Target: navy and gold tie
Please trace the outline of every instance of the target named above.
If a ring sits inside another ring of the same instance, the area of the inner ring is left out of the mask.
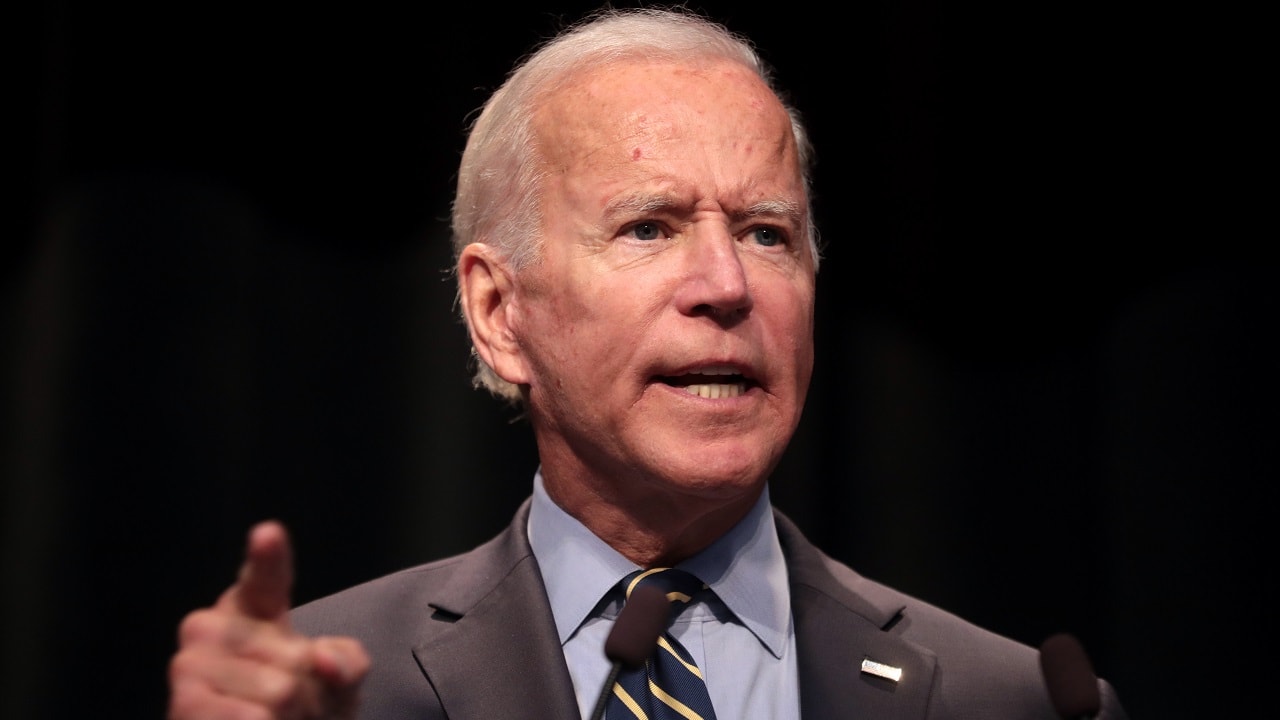
[[[691,656],[668,631],[659,637],[655,654],[640,668],[619,673],[607,711],[607,720],[714,720],[715,716],[702,674]],[[663,590],[672,605],[673,618],[705,585],[694,576],[681,570],[668,568],[657,568],[633,573],[623,580],[627,598],[642,584],[655,584]]]

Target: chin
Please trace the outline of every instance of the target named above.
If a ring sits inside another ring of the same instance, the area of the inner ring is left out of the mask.
[[[756,490],[763,486],[775,463],[760,457],[751,457],[740,454],[696,453],[684,455],[679,463],[674,463],[657,474],[679,492],[711,499],[731,499]]]
[[[778,440],[789,436],[788,432],[773,425],[710,427],[668,422],[660,425],[656,423],[644,425],[642,433],[630,427],[624,437],[641,441],[630,445],[630,462],[623,462],[671,491],[689,496],[725,500],[760,490],[786,449]]]

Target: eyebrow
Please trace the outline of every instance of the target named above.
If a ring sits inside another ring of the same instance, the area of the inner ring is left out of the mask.
[[[666,210],[680,206],[681,202],[671,195],[642,192],[634,192],[615,197],[605,205],[604,212],[606,216],[622,214],[643,214]]]
[[[643,192],[636,192],[618,196],[606,204],[604,211],[607,216],[622,214],[643,214],[679,208],[688,204],[672,195]],[[800,204],[794,201],[778,199],[767,199],[755,203],[741,211],[728,213],[733,219],[738,220],[760,217],[771,217],[784,218],[798,225],[802,224],[804,215]]]
[[[753,218],[763,216],[785,218],[798,226],[802,224],[804,214],[799,203],[788,200],[769,199],[755,203],[747,208],[745,212],[740,214],[742,218]]]

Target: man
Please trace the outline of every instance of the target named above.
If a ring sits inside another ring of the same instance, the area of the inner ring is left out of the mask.
[[[619,582],[637,570],[679,565],[705,583],[671,630],[702,677],[717,718],[1054,718],[1034,651],[862,578],[821,554],[769,506],[767,480],[798,424],[810,377],[817,250],[808,204],[808,147],[802,126],[779,98],[753,51],[721,28],[684,12],[605,12],[559,36],[524,63],[490,99],[471,133],[460,169],[454,216],[459,295],[479,364],[479,383],[526,408],[541,460],[532,496],[504,534],[470,553],[382,578],[289,612],[291,561],[283,528],[268,522],[252,530],[241,578],[213,607],[188,616],[171,669],[171,718],[540,718],[589,716],[611,670],[602,649],[624,599]],[[1109,687],[1102,683],[1105,717],[1124,717]]]

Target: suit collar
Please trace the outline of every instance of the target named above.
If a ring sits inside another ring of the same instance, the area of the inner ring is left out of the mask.
[[[461,558],[451,579],[428,602],[435,611],[414,647],[413,654],[438,695],[445,714],[454,717],[496,717],[531,720],[552,717],[576,717],[579,710],[562,652],[538,568],[525,534],[528,511],[527,501],[506,530],[493,540]]]
[[[448,716],[522,718],[577,717],[579,710],[568,671],[561,660],[562,651],[540,573],[525,534],[529,504],[525,502],[508,528],[492,541],[458,559],[452,578],[428,599],[435,612],[421,631],[413,652]],[[893,720],[919,720],[925,717],[937,662],[933,653],[901,638],[893,630],[902,619],[903,605],[895,595],[831,559],[814,547],[784,515],[777,513],[777,530],[787,561],[795,624],[803,720],[848,717],[855,707],[859,716]],[[861,672],[866,659],[903,670],[897,683]]]
[[[917,720],[926,716],[937,661],[933,653],[899,637],[892,630],[901,619],[904,606],[897,597],[830,558],[814,547],[784,515],[776,513],[778,533],[787,559],[796,632],[802,716],[806,720],[848,717],[855,707],[857,716],[897,720]],[[901,678],[896,682],[862,671],[864,659],[901,670]]]

